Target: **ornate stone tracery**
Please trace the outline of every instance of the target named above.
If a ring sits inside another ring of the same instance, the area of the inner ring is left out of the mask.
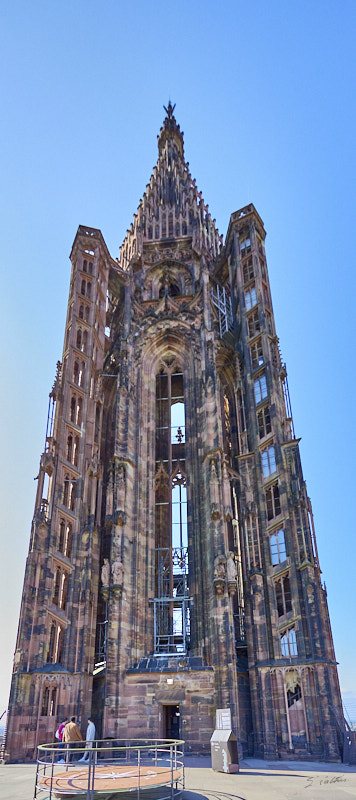
[[[7,747],[14,758],[32,760],[40,735],[52,741],[54,717],[44,714],[38,726],[39,707],[48,710],[51,688],[57,688],[56,715],[76,713],[83,719],[95,712],[99,736],[128,739],[139,734],[170,737],[173,725],[170,709],[179,707],[187,748],[209,746],[217,708],[229,708],[241,752],[259,757],[340,757],[339,734],[342,711],[325,591],[321,585],[313,520],[292,423],[285,368],[280,359],[270,297],[262,221],[252,203],[231,215],[225,245],[185,159],[183,137],[170,103],[158,140],[158,160],[117,258],[112,259],[100,230],[80,226],[71,251],[72,271],[63,356],[50,397],[45,449],[41,458],[14,669]],[[23,741],[19,703],[32,737]]]

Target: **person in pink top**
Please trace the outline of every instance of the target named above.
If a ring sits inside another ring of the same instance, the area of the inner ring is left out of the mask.
[[[61,750],[64,748],[63,735],[64,729],[68,721],[66,718],[62,723],[60,723],[56,732],[56,738],[57,738],[59,742],[58,749]],[[59,762],[64,762],[64,759],[59,759]]]

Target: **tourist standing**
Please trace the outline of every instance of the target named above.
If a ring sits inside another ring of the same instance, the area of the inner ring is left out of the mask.
[[[86,749],[80,761],[84,761],[89,760],[89,752],[93,747],[93,743],[95,739],[95,732],[96,734],[94,722],[88,717],[88,722],[86,734]]]
[[[75,742],[84,741],[78,726],[75,721],[74,715],[70,720],[65,726],[63,733],[63,741],[66,745],[66,760],[70,762],[73,753],[69,752],[75,750]]]

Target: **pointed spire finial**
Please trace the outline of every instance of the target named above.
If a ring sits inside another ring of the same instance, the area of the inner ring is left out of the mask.
[[[176,104],[173,105],[173,107],[170,99],[169,100],[168,107],[163,106],[164,110],[165,110],[168,117],[170,120],[173,116],[173,113],[176,106]]]
[[[169,98],[168,106],[163,106],[166,113],[166,115],[158,137],[158,141],[159,153],[162,154],[165,145],[168,140],[174,141],[182,157],[184,152],[183,139],[183,134],[180,130],[180,127],[175,118],[173,113],[175,108],[175,103],[174,106]]]

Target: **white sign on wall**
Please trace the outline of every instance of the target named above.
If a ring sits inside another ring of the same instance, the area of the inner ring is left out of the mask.
[[[231,730],[231,708],[226,708],[224,709],[216,709],[216,729],[223,730],[221,729],[227,730]]]

